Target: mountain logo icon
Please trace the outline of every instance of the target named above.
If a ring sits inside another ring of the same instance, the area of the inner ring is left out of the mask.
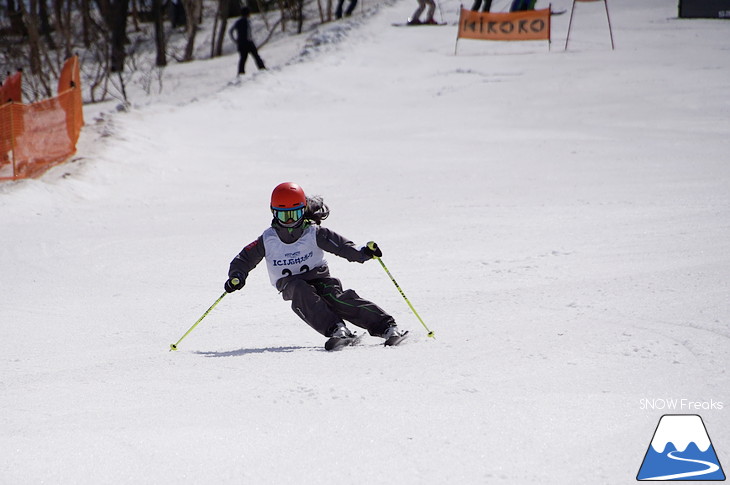
[[[685,480],[704,481],[724,481],[726,477],[702,419],[699,415],[664,415],[660,419],[637,476],[637,481],[665,481],[674,480],[681,481]]]

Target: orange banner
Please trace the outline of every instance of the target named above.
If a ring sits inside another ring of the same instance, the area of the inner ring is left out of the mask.
[[[467,10],[462,7],[460,15],[458,34],[457,38],[511,41],[540,40],[550,40],[550,8],[545,9],[505,13],[484,13]]]

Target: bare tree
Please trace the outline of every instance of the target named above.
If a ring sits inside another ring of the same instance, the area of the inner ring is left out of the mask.
[[[40,26],[40,33],[44,38],[50,50],[56,50],[56,45],[52,35],[51,34],[52,29],[50,24],[47,4],[47,0],[38,0],[38,14]]]
[[[124,70],[125,52],[125,45],[127,41],[126,29],[129,0],[115,0],[111,2],[111,17],[109,20],[109,25],[111,33],[111,46],[110,67],[112,72],[121,72]]]
[[[63,59],[67,58],[71,56],[73,52],[73,42],[74,37],[72,15],[73,10],[70,0],[66,0],[65,5],[63,0],[53,0],[56,35],[58,43],[62,46],[62,52],[59,53]]]
[[[167,65],[166,52],[166,42],[164,28],[164,22],[162,4],[161,0],[152,0],[152,15],[154,24],[155,32],[156,60],[156,66],[163,67]]]
[[[141,83],[146,93],[150,93],[155,85],[162,89],[163,69],[171,58],[179,62],[192,61],[203,15],[215,15],[213,34],[211,38],[210,57],[222,56],[230,17],[238,15],[241,4],[248,4],[252,11],[260,13],[256,18],[256,26],[265,28],[263,46],[278,33],[287,31],[287,22],[296,22],[288,27],[300,33],[306,29],[305,21],[324,22],[331,17],[332,0],[167,0],[179,7],[171,20],[172,28],[166,31],[164,0],[0,0],[0,69],[2,73],[24,67],[24,99],[30,102],[55,95],[55,79],[65,59],[77,52],[80,56],[82,78],[85,98],[101,102],[109,96],[126,100],[129,83]],[[184,39],[175,29],[176,25],[185,25]],[[131,9],[136,23],[132,28],[128,20]],[[152,22],[154,28],[146,28],[144,24]]]
[[[90,0],[80,0],[80,7],[82,22],[82,38],[83,46],[88,49],[91,45],[91,36],[92,20],[90,10]]]
[[[195,40],[198,29],[198,25],[201,19],[202,11],[202,0],[183,0],[183,4],[187,13],[186,32],[187,41],[183,58],[183,62],[187,62],[194,59],[194,54]]]
[[[17,35],[27,36],[28,34],[27,29],[23,20],[23,14],[21,8],[15,0],[7,0],[7,13],[9,18],[10,26],[10,33]]]
[[[230,0],[218,0],[218,6],[216,16],[214,23],[211,50],[211,57],[217,57],[222,55],[222,48],[226,35],[228,18],[233,15],[234,3]]]

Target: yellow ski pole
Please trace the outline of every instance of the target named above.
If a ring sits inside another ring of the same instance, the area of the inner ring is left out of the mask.
[[[428,333],[428,337],[436,339],[435,338],[434,332],[430,330],[426,325],[413,306],[386,266],[383,262],[381,258],[376,255],[372,255],[380,264],[383,268],[410,308],[414,314],[418,319]],[[367,242],[367,246],[370,250],[374,251],[377,249],[377,245],[374,241]]]
[[[178,350],[177,347],[184,338],[193,331],[193,330],[213,309],[222,299],[226,296],[227,292],[224,292],[192,326],[176,343],[170,345],[170,351],[174,351]],[[238,285],[239,281],[236,277],[230,281],[234,286]]]

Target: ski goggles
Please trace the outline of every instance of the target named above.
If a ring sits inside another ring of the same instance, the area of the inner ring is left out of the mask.
[[[305,208],[303,205],[302,207],[294,209],[284,209],[272,208],[272,211],[275,217],[280,223],[286,227],[292,226],[298,222],[304,216]]]

